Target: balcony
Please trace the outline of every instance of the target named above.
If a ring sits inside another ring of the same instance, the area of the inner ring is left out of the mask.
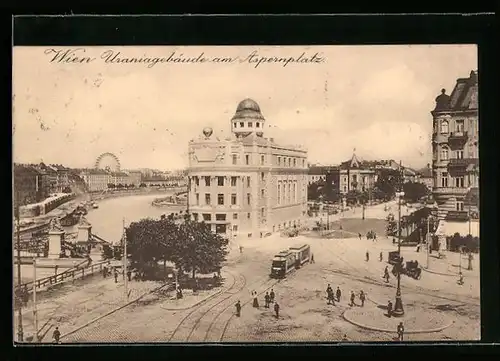
[[[451,132],[448,138],[448,143],[452,149],[457,148],[462,148],[463,146],[467,141],[468,137],[468,133],[465,131],[458,132],[457,130],[456,132]]]
[[[448,212],[445,218],[446,220],[459,221],[468,221],[469,219],[468,211],[448,211]]]
[[[468,188],[463,187],[436,187],[438,188],[433,188],[432,192],[436,194],[441,194],[460,195],[466,195],[468,192]]]
[[[473,170],[478,164],[478,159],[476,158],[464,158],[460,159],[450,159],[447,166],[448,170],[453,176],[460,175],[464,175],[469,172]]]

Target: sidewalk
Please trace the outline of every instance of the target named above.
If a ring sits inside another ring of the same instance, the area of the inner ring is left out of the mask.
[[[52,327],[58,326],[63,335],[97,318],[126,303],[123,280],[122,277],[116,284],[113,277],[106,278],[86,284],[73,286],[74,290],[61,295],[57,295],[40,301],[37,305],[38,321],[38,326],[41,336],[48,330],[47,334],[42,342],[51,342]],[[133,300],[150,291],[158,287],[161,283],[148,281],[141,282],[137,281],[132,281],[128,283],[129,296],[127,300]],[[23,310],[23,325],[25,337],[29,336],[34,334],[34,321],[32,309],[32,304]],[[17,331],[17,318],[15,313],[14,318],[14,331]]]

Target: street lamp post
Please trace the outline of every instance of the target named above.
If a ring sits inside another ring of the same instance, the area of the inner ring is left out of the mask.
[[[34,326],[35,330],[34,331],[33,342],[38,342],[38,324],[37,305],[37,301],[36,297],[37,293],[36,288],[36,281],[37,277],[36,272],[37,265],[36,264],[36,258],[33,258],[33,310]]]
[[[404,311],[402,299],[401,294],[400,279],[401,281],[401,264],[399,264],[397,274],[397,289],[396,294],[395,305],[394,310],[392,314],[396,317],[400,317],[404,315]],[[401,199],[404,195],[404,192],[397,192],[398,200],[398,251],[399,263],[401,259],[401,203]]]
[[[430,228],[430,220],[431,216],[429,213],[427,220],[427,235],[426,233],[427,242],[426,246],[427,252],[427,261],[426,268],[429,269],[430,253],[430,245],[431,241]]]

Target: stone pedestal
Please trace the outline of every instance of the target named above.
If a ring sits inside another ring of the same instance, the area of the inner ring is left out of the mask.
[[[84,224],[80,224],[79,226],[78,224],[78,232],[76,241],[80,243],[81,242],[87,242],[90,240],[91,236],[91,225]]]
[[[64,240],[64,236],[65,232],[63,231],[55,230],[51,230],[49,233],[49,245],[48,258],[55,259],[61,258],[60,257],[60,256],[62,248],[62,241]]]

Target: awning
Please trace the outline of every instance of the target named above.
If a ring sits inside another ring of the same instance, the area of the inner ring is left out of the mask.
[[[436,229],[435,235],[440,236],[452,236],[456,233],[458,233],[462,236],[465,236],[469,234],[469,222],[454,222],[450,221],[440,220],[438,224],[437,231]],[[470,232],[473,237],[479,237],[479,221],[473,219],[470,223]]]

